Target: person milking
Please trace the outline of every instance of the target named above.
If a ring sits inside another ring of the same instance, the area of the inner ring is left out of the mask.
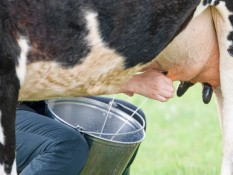
[[[17,170],[20,175],[78,175],[82,170],[88,157],[89,148],[87,143],[82,134],[81,134],[72,128],[45,116],[45,101],[39,101],[37,102],[23,102],[19,104],[16,113],[16,143],[17,165]],[[173,97],[174,89],[172,80],[157,70],[152,69],[140,74],[134,75],[126,84],[122,85],[122,93],[132,96],[134,93],[142,95],[149,98],[164,102]],[[126,106],[134,111],[137,107],[125,101],[116,99],[115,101]],[[137,150],[124,171],[123,175],[130,175],[130,167],[137,153]],[[108,104],[113,99],[105,97],[90,97]],[[145,118],[143,111],[139,109],[138,113]],[[129,111],[125,111],[124,112],[129,113]]]

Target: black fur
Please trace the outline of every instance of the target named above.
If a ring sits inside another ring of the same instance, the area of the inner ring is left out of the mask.
[[[0,100],[1,122],[3,132],[6,137],[4,137],[5,141],[4,145],[0,142],[0,163],[4,165],[5,172],[10,174],[15,155],[15,112],[19,89],[19,81],[16,74],[15,66],[18,64],[17,59],[19,55],[19,46],[17,45],[15,33],[14,33],[16,29],[14,23],[10,17],[9,14],[10,11],[8,1],[0,1]]]
[[[218,4],[222,1],[226,3],[226,6],[229,11],[233,12],[233,1],[231,0],[214,0],[214,5],[217,5],[215,6],[220,5]],[[231,31],[228,35],[227,40],[231,41],[232,43],[229,47],[228,50],[229,53],[232,57],[233,55],[233,31]],[[206,5],[211,4],[213,0],[204,0],[203,3],[203,5]],[[229,18],[230,23],[231,23],[233,29],[233,15],[230,15]]]
[[[211,4],[212,2],[212,0],[204,0],[203,3],[204,6],[208,4]]]
[[[4,145],[0,144],[0,164],[4,164],[5,172],[9,173],[10,175],[12,165],[15,157],[15,112],[18,96],[19,88],[20,88],[18,79],[14,70],[11,71],[11,72],[5,75],[0,75],[0,82],[1,86],[0,91],[0,109],[2,114],[1,117],[1,123],[3,128],[3,132],[6,137],[5,138],[5,143]]]
[[[103,0],[95,0],[82,2],[77,0],[59,1],[52,0],[42,1],[16,0],[11,3],[12,15],[16,22],[19,31],[29,37],[31,44],[37,48],[39,52],[32,52],[29,57],[29,61],[48,60],[54,59],[64,65],[69,67],[81,62],[81,58],[85,57],[89,52],[89,48],[87,45],[85,38],[87,34],[86,26],[83,12],[87,10],[97,11],[100,24],[100,29],[102,37],[109,47],[113,48],[126,58],[125,63],[126,67],[131,67],[141,63],[145,63],[153,59],[169,42],[182,27],[185,22],[190,16],[199,2],[198,0],[180,0],[175,3],[169,0],[160,1],[156,0],[139,1],[131,0],[122,1],[114,0],[109,1]]]
[[[64,66],[73,66],[81,61],[81,58],[85,57],[89,53],[89,49],[86,42],[84,38],[86,37],[88,31],[86,29],[86,21],[84,20],[83,13],[85,7],[80,0],[68,0],[64,1],[48,0],[47,1],[43,0],[36,1],[26,0],[16,0],[11,2],[11,15],[15,22],[18,30],[21,34],[25,35],[30,39],[31,45],[38,50],[35,52],[31,52],[29,56],[29,62],[32,62],[40,60],[54,60],[60,63]]]
[[[158,0],[137,1],[133,0],[121,1],[116,0],[107,2],[103,0],[96,0],[92,2],[97,9],[99,16],[100,26],[101,32],[105,42],[112,48],[116,49],[118,52],[126,58],[125,63],[127,67],[131,67],[141,63],[147,63],[157,56],[161,51],[174,37],[182,27],[182,26],[190,16],[199,2],[198,0],[183,0],[174,2],[169,0],[158,1]]]
[[[233,55],[233,30],[229,33],[228,38],[228,40],[232,42],[231,46],[229,47],[228,51],[232,57]],[[233,13],[233,1],[229,0],[226,0],[226,4],[228,9]],[[233,15],[230,15],[229,20],[232,26],[233,29]]]

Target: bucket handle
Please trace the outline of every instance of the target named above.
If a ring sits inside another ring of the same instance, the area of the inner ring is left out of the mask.
[[[137,115],[139,117],[140,121],[136,120],[141,124],[142,128],[146,129],[145,128],[146,123],[144,118],[137,112],[136,112],[130,108],[122,104],[117,102],[113,102],[113,106],[115,107],[118,109],[120,109],[116,107],[118,107],[119,106],[127,110],[133,114],[134,113],[135,113],[134,116]]]

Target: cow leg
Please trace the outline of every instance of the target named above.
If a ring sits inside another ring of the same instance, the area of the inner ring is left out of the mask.
[[[232,11],[232,2],[227,0],[225,1],[218,1],[219,4],[217,4],[215,10],[213,7],[212,12],[218,38],[220,53],[220,78],[221,82],[222,102],[219,98],[220,106],[222,105],[222,121],[223,143],[223,158],[222,162],[221,175],[233,175],[233,19],[233,14],[229,11]],[[221,110],[220,113],[221,115]]]
[[[27,41],[24,37],[19,37],[18,42],[8,33],[4,29],[0,22],[0,29],[2,29],[2,32],[0,32],[0,38],[2,39],[0,43],[0,175],[17,175],[15,153],[15,118],[16,108],[19,92],[20,86],[23,82],[25,76],[26,70],[26,60],[27,54],[30,48]]]
[[[16,59],[12,58],[9,53],[6,52],[9,51],[2,46],[0,46],[0,175],[16,175],[17,173],[16,169],[15,150],[15,115],[18,96],[20,85],[20,80],[22,76],[23,78],[24,73],[24,69],[25,65],[23,64],[25,59],[25,52],[20,46],[21,50],[20,56],[18,58],[18,63],[16,63]],[[22,44],[22,40],[20,40],[19,45]]]
[[[14,54],[11,53],[12,49],[9,52],[8,48],[4,48],[5,45],[0,45],[0,175],[17,175],[16,167],[15,150],[15,115],[20,86],[22,83],[25,73],[26,60],[26,56],[28,49],[26,39],[20,38],[17,43],[19,47],[15,46],[20,50]],[[18,58],[14,58],[11,54]]]
[[[19,89],[19,83],[18,79],[14,70],[13,70],[9,73],[0,75],[0,120],[1,118],[0,127],[0,174],[3,175],[9,175],[7,174],[15,175],[17,174],[16,170],[15,151],[15,114],[18,95]]]

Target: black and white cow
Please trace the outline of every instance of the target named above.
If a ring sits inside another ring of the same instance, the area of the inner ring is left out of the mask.
[[[15,155],[15,111],[17,100],[33,100],[64,96],[90,95],[115,93],[120,91],[120,85],[126,81],[135,73],[149,66],[167,45],[191,22],[204,13],[206,9],[210,9],[216,32],[218,47],[220,55],[220,78],[221,86],[216,88],[222,120],[223,134],[223,149],[222,175],[233,175],[233,68],[233,0],[121,0],[65,0],[61,1],[53,0],[0,0],[0,7],[0,134],[0,175],[9,174],[13,175],[17,174],[16,170]],[[164,59],[158,59],[161,66]],[[183,61],[176,60],[177,64]]]

